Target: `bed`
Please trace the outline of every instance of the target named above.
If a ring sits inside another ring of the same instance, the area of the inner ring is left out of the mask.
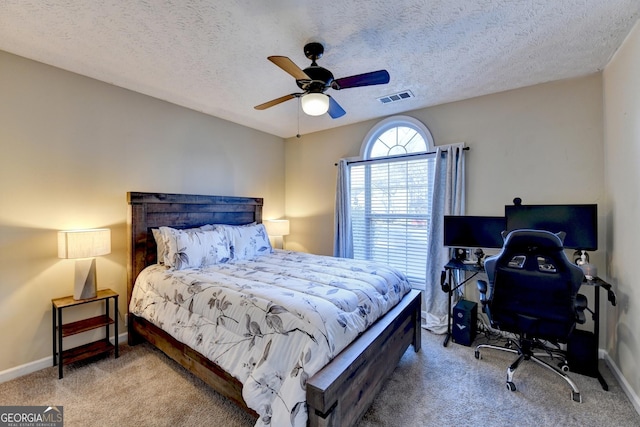
[[[411,290],[381,318],[371,325],[318,372],[306,380],[306,406],[308,418],[307,424],[311,426],[353,426],[366,411],[408,347],[412,345],[415,351],[419,351],[421,345],[420,328],[421,299],[419,291]],[[183,229],[210,224],[242,225],[261,222],[263,200],[258,198],[131,192],[127,194],[128,204],[128,266],[127,309],[130,305],[136,279],[146,268],[157,263],[157,249],[151,230],[164,226]],[[201,352],[180,342],[170,334],[144,318],[128,312],[128,337],[130,346],[146,340],[257,419],[259,413],[248,407],[243,398],[243,384],[235,377],[212,361]]]

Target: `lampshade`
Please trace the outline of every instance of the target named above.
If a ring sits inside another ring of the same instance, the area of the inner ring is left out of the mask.
[[[329,107],[329,97],[322,93],[309,93],[302,96],[301,101],[302,108],[304,112],[308,115],[314,116],[318,116],[324,114],[328,111]]]
[[[84,230],[80,230],[58,231],[58,258],[72,258],[76,259],[75,270],[74,291],[73,298],[77,300],[96,298],[97,292],[96,263],[94,257],[109,254],[111,251],[111,234],[110,229],[88,229]]]
[[[278,220],[265,220],[264,224],[268,234],[271,236],[284,236],[289,235],[290,230],[289,225],[289,220],[283,219]]]
[[[105,255],[111,253],[111,233],[110,229],[87,229],[83,230],[58,231],[58,258],[85,258]]]

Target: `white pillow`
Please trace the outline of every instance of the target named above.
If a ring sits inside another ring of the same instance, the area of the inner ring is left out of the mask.
[[[167,246],[167,252],[165,258],[165,264],[176,269],[197,268],[228,261],[230,258],[228,237],[223,230],[215,229],[212,230],[199,228],[186,230],[180,230],[167,227],[160,227],[160,231],[164,236]]]
[[[167,251],[167,245],[164,236],[159,229],[155,228],[156,229],[152,229],[153,236],[156,243],[157,253],[157,263],[161,264],[165,264],[165,260]]]
[[[156,243],[157,251],[157,263],[162,264],[166,264],[166,259],[168,251],[167,246],[166,237],[157,227],[151,230]],[[215,226],[211,225],[203,225],[203,226],[190,229],[188,230],[213,230]]]
[[[219,227],[226,231],[229,242],[230,255],[231,259],[250,259],[261,255],[268,254],[273,252],[266,230],[263,224],[254,224],[238,226],[224,225]]]

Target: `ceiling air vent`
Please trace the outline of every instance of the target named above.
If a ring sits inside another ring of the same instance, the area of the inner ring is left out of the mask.
[[[411,98],[415,97],[414,96],[410,90],[406,90],[404,91],[389,95],[378,98],[378,99],[382,104],[386,104],[394,102],[401,101]]]

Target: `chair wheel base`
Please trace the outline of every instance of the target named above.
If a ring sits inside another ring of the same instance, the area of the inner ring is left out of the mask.
[[[516,387],[514,383],[511,381],[507,381],[506,383],[507,389],[513,392],[516,391]]]

